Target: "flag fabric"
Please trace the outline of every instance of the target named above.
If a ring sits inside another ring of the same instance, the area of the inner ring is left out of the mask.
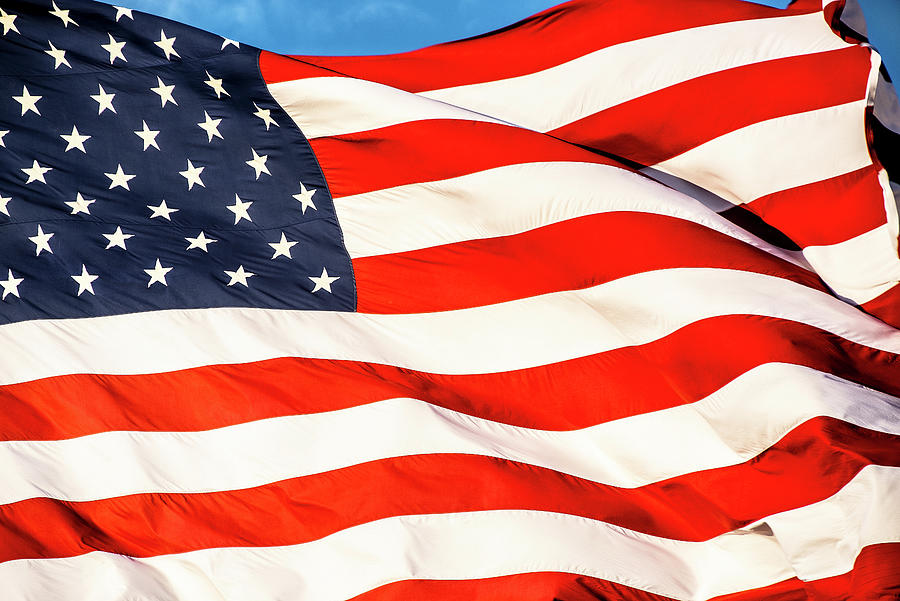
[[[853,3],[800,0],[783,11],[731,0],[574,0],[491,34],[403,54],[374,57],[279,56],[138,11],[86,1],[2,0],[0,4],[0,401],[0,589],[3,599],[180,600],[514,599],[518,600],[892,599],[900,594],[900,321],[896,155],[900,121],[895,94]]]

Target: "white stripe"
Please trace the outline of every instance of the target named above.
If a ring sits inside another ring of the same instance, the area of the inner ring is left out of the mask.
[[[641,167],[638,172],[664,185],[690,197],[712,210],[718,213],[734,208],[734,203],[728,201],[703,188],[685,180],[662,171],[649,167]]]
[[[868,38],[867,28],[865,18],[862,9],[857,0],[845,0],[843,7],[839,15],[839,20],[851,29],[861,35],[856,37]]]
[[[317,77],[269,84],[270,93],[292,118],[308,139],[369,130],[410,121],[429,119],[459,119],[494,122],[500,121],[456,106],[429,99],[378,83],[345,77]]]
[[[868,545],[900,541],[900,513],[897,501],[900,497],[900,468],[875,465],[870,465],[863,468],[855,478],[837,493],[825,501],[770,516],[757,523],[770,527],[783,551],[790,560],[797,577],[805,582],[845,573],[852,568],[859,550]]]
[[[863,546],[900,540],[900,513],[895,510],[900,492],[899,469],[868,465],[839,493],[817,504],[767,518],[775,535],[765,526],[738,530],[703,542],[684,542],[650,536],[600,522],[565,514],[510,510],[393,517],[352,527],[316,541],[292,546],[253,548],[219,548],[141,559],[100,552],[69,558],[8,561],[0,566],[5,599],[89,599],[93,601],[117,601],[126,598],[208,601],[251,599],[258,601],[342,601],[391,582],[412,579],[463,580],[545,571],[583,574],[683,600],[702,601],[720,595],[762,587],[792,578],[797,570],[803,578],[823,578],[848,572]],[[844,545],[834,545],[834,535],[846,535]],[[867,512],[855,510],[863,499]]]
[[[863,99],[845,104],[771,119],[725,134],[654,166],[658,169],[694,183],[736,204],[746,203],[768,194],[842,175],[871,164],[865,130],[863,124],[867,101]]]
[[[878,173],[878,179],[884,193],[884,203],[887,220],[887,233],[891,250],[887,257],[887,261],[896,260],[900,255],[900,197],[895,187],[900,188],[899,186],[890,181],[886,170],[880,169]]]
[[[833,33],[819,12],[813,14],[741,21],[703,26],[640,39],[605,48],[539,72],[517,77],[426,92],[421,95],[501,119],[536,131],[549,131],[600,111],[672,85],[715,72],[769,60],[844,48],[850,46]],[[376,105],[372,111],[377,114],[382,108]]]
[[[880,72],[878,72],[876,66],[877,78],[877,83],[875,89],[873,103],[873,113],[875,117],[880,123],[893,132],[900,135],[900,104],[894,87],[892,82],[888,82]],[[875,57],[879,55],[873,52],[873,62]],[[880,56],[878,60],[880,65]]]
[[[609,485],[632,488],[693,472],[739,464],[761,453],[798,425],[816,416],[828,416],[871,429],[900,435],[900,400],[818,371],[794,365],[771,364],[751,370],[702,401],[571,431],[544,431],[502,424],[410,399],[398,398],[331,412],[273,418],[200,432],[108,432],[61,441],[13,441],[0,443],[0,473],[4,474],[0,505],[37,497],[82,501],[153,492],[194,493],[241,489],[399,456],[444,453],[476,454],[532,464]]]
[[[816,326],[857,343],[900,354],[900,332],[831,296],[781,278],[748,272],[702,268],[647,271],[585,289],[560,292],[468,309],[434,313],[387,315],[317,311],[299,311],[232,308],[171,310],[82,319],[29,321],[0,326],[0,346],[5,352],[0,368],[0,385],[74,373],[134,374],[163,372],[211,364],[248,362],[288,356],[371,362],[435,373],[456,374],[496,372],[532,367],[653,341],[697,320],[721,315],[748,314],[788,319]]]
[[[707,74],[768,60],[845,48],[849,46],[831,31],[820,13],[715,24],[639,39],[602,49],[545,70],[517,77],[413,94],[369,81],[344,77],[315,77],[270,84],[269,89],[275,100],[284,107],[308,138],[343,135],[416,120],[437,119],[500,120],[538,131],[548,131],[597,112],[663,88]],[[645,77],[634,77],[648,66],[653,65],[653,72]]]
[[[870,301],[894,286],[900,279],[900,259],[897,255],[897,239],[889,224],[885,224],[860,235],[840,243],[823,246],[808,246],[803,249],[803,253],[817,272],[821,274],[831,288],[838,294],[860,304]]]
[[[510,235],[586,215],[617,211],[635,211],[675,217],[696,223],[758,247],[770,254],[807,267],[790,252],[771,245],[746,232],[695,200],[647,178],[616,167],[588,163],[540,162],[505,166],[440,181],[411,184],[335,199],[334,205],[343,231],[345,244],[351,258],[396,253],[469,240]]]

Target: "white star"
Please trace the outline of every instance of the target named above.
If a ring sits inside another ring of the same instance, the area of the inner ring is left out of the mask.
[[[125,241],[135,235],[131,234],[126,234],[122,231],[121,226],[117,226],[116,231],[110,234],[101,234],[108,239],[108,243],[105,249],[110,249],[114,247],[118,247],[124,250],[127,250]]]
[[[297,194],[291,196],[301,204],[301,211],[305,216],[305,211],[307,208],[317,209],[312,199],[317,190],[315,189],[308,189],[300,182],[301,191]]]
[[[71,69],[71,66],[65,57],[65,51],[56,48],[53,43],[48,41],[50,48],[49,50],[45,50],[44,52],[54,58],[55,62],[54,69],[58,69],[60,65],[64,64]]]
[[[179,58],[180,56],[174,48],[174,43],[177,37],[166,38],[164,30],[161,30],[160,35],[160,40],[153,43],[156,45],[165,53],[167,60],[171,60],[171,54]]]
[[[266,166],[268,155],[258,155],[255,149],[251,148],[253,159],[246,161],[245,163],[253,168],[256,173],[256,179],[258,179],[261,173],[271,174]]]
[[[51,14],[61,19],[63,24],[66,29],[69,22],[75,26],[79,26],[69,15],[70,10],[60,10],[55,1],[52,2],[53,10],[49,11]]]
[[[253,201],[247,202],[242,202],[238,195],[235,193],[235,204],[225,207],[234,213],[235,217],[234,225],[238,224],[241,219],[246,219],[251,222],[253,222],[248,213],[248,209],[253,203]]]
[[[150,218],[161,217],[167,220],[171,221],[170,214],[179,211],[179,209],[171,209],[167,207],[165,199],[159,204],[161,205],[155,206],[147,205],[147,208],[151,209],[152,213]]]
[[[0,147],[5,147],[5,143],[3,139],[5,135],[9,133],[9,130],[0,130]]]
[[[157,258],[154,268],[143,270],[150,276],[150,280],[147,285],[148,289],[153,283],[158,282],[166,286],[168,285],[165,278],[167,273],[173,269],[172,267],[162,267],[159,259]]]
[[[102,86],[98,84],[99,92],[97,95],[91,95],[91,98],[98,102],[98,114],[102,114],[104,110],[108,109],[116,114],[116,110],[112,103],[115,94],[110,94],[106,93]]]
[[[118,22],[121,17],[125,16],[133,21],[132,9],[113,5],[115,6],[112,7],[116,9],[116,14],[115,21]]]
[[[35,96],[30,94],[26,86],[23,85],[23,92],[21,96],[13,96],[13,99],[17,101],[21,106],[21,115],[24,116],[27,112],[32,111],[40,116],[40,113],[35,104],[43,97],[41,96]]]
[[[256,274],[244,270],[243,265],[241,265],[234,271],[225,270],[224,273],[230,277],[230,282],[226,285],[231,286],[237,283],[244,285],[245,287],[249,287],[247,279],[256,275]]]
[[[122,62],[127,62],[122,50],[126,42],[121,42],[114,40],[116,39],[108,32],[109,40],[109,44],[101,44],[101,47],[110,54],[110,64],[113,64],[116,58],[121,58]]]
[[[69,276],[78,283],[79,287],[77,294],[79,296],[86,291],[90,292],[92,295],[95,294],[92,287],[92,283],[100,276],[90,274],[87,270],[84,264],[82,266],[82,273],[79,275],[75,275]]]
[[[7,205],[13,199],[10,197],[4,197],[0,194],[0,213],[7,215],[5,216],[10,216]]]
[[[42,226],[38,225],[37,231],[36,235],[28,238],[32,242],[36,245],[36,257],[44,250],[52,254],[53,252],[49,245],[49,239],[53,237],[55,233],[46,233],[42,230]]]
[[[293,241],[288,241],[283,231],[282,233],[280,241],[275,243],[267,243],[276,251],[270,259],[274,259],[280,256],[285,256],[290,259],[292,258],[291,253],[291,248],[299,242]]]
[[[104,173],[111,181],[108,189],[112,189],[115,187],[121,187],[130,191],[128,182],[136,176],[134,175],[124,173],[121,164],[119,164],[115,173]]]
[[[83,135],[78,132],[77,127],[73,124],[72,134],[63,134],[59,136],[67,142],[67,146],[64,152],[67,152],[72,149],[78,149],[86,154],[86,151],[84,147],[84,142],[93,136],[87,135]]]
[[[227,38],[223,38],[223,42],[220,50],[224,50],[225,46],[231,45],[238,49],[239,49],[240,45],[239,43],[234,40]]]
[[[189,250],[195,248],[202,250],[204,252],[208,252],[207,245],[219,241],[216,239],[207,238],[202,230],[196,238],[186,237],[184,238],[191,243],[185,250]]]
[[[26,184],[28,184],[34,181],[39,181],[45,184],[44,174],[53,168],[41,167],[35,159],[33,162],[33,166],[29,168],[23,168],[21,169],[28,177]]]
[[[277,127],[279,126],[274,120],[271,116],[271,109],[262,109],[254,102],[254,106],[257,110],[252,114],[263,120],[266,126],[266,130],[268,131],[270,125],[274,125]]]
[[[14,14],[9,14],[5,12],[1,7],[0,9],[0,22],[3,26],[3,35],[7,35],[10,30],[20,33],[17,28],[14,22],[18,15]]]
[[[12,294],[15,296],[20,298],[18,290],[18,286],[25,278],[15,278],[10,268],[8,271],[8,280],[0,280],[0,285],[3,289],[2,300],[6,299],[7,295]]]
[[[149,89],[160,96],[162,108],[166,106],[167,102],[171,102],[177,106],[177,101],[173,98],[172,93],[175,89],[175,85],[165,85],[159,76],[157,76],[158,83],[158,87],[153,87]]]
[[[213,137],[217,137],[221,139],[224,139],[218,130],[218,127],[222,120],[221,118],[217,119],[212,119],[205,110],[204,113],[205,121],[196,124],[207,133],[209,142],[212,142]]]
[[[340,276],[329,276],[326,269],[323,267],[322,275],[318,277],[309,276],[309,279],[312,280],[315,285],[311,293],[314,293],[323,289],[332,294],[331,285],[332,283],[340,278]]]
[[[80,192],[76,194],[76,201],[66,201],[65,204],[69,206],[72,210],[70,215],[74,215],[80,213],[90,214],[89,206],[96,201],[93,199],[85,199]]]
[[[207,70],[206,74],[209,79],[205,80],[205,83],[212,88],[215,92],[219,100],[223,94],[226,96],[231,96],[224,88],[222,83],[223,81],[222,79],[218,79],[211,76]]]
[[[160,132],[157,130],[150,130],[145,121],[142,121],[143,130],[134,130],[134,133],[142,139],[144,144],[143,151],[147,150],[151,146],[155,147],[158,151],[160,149],[156,141],[156,137]]]
[[[190,160],[187,160],[187,169],[178,173],[187,179],[188,190],[191,190],[194,184],[199,184],[202,188],[206,185],[201,181],[200,175],[205,168],[204,166],[195,167]]]

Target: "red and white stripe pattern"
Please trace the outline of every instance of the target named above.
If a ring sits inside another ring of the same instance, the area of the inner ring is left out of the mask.
[[[260,67],[273,95],[305,132],[326,176],[355,272],[358,313],[235,308],[162,311],[82,319],[21,322],[0,327],[0,399],[0,584],[4,599],[328,600],[626,600],[882,599],[900,592],[900,330],[850,304],[876,300],[897,281],[896,216],[885,174],[869,151],[863,120],[877,76],[877,54],[840,39],[827,24],[838,6],[799,2],[785,12],[728,0],[571,2],[491,35],[390,57],[300,59],[263,54]],[[803,249],[784,249],[742,228],[709,205],[643,176],[642,167],[674,176],[755,212]]]
[[[644,166],[648,172],[676,177],[718,197],[718,210],[742,205],[799,245],[808,264],[838,296],[867,308],[897,326],[896,309],[875,300],[886,293],[893,298],[900,273],[897,206],[887,176],[870,149],[865,123],[867,111],[875,104],[880,57],[868,47],[842,40],[829,25],[841,3],[801,0],[784,12],[735,2],[687,1],[664,6],[657,0],[634,0],[625,2],[573,1],[496,34],[397,56],[288,59],[265,55],[263,65],[274,95],[292,109],[297,122],[322,150],[326,172],[336,143],[362,143],[361,135],[443,136],[438,124],[460,119],[482,123],[500,120]],[[358,192],[341,172],[329,173],[337,197]],[[459,166],[451,175],[470,172],[482,166]],[[440,181],[450,174],[427,173],[423,179]],[[344,157],[336,152],[333,160],[342,170]],[[380,145],[402,141],[378,137]],[[437,103],[417,102],[418,97],[434,99]]]

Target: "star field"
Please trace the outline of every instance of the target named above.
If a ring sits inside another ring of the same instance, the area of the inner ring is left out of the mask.
[[[27,319],[103,315],[158,309],[213,307],[352,310],[355,305],[351,267],[323,176],[304,136],[272,99],[257,71],[257,49],[160,18],[104,4],[56,1],[5,2],[0,21],[0,191],[0,323]]]

